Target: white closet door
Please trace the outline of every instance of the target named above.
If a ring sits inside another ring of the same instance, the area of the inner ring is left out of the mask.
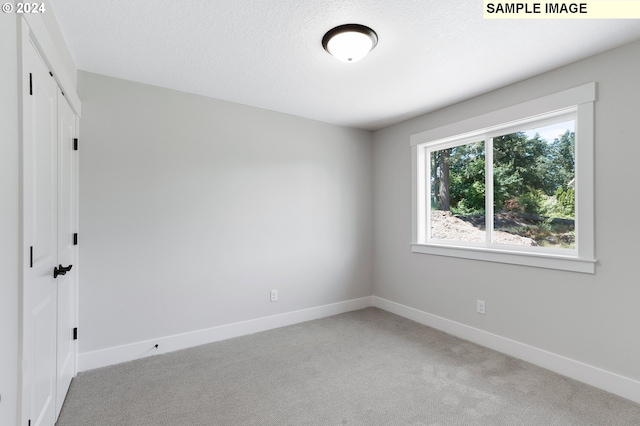
[[[31,425],[53,425],[55,421],[57,286],[52,272],[57,263],[57,211],[58,207],[57,180],[57,85],[33,46],[27,42],[23,54],[23,117],[24,123],[23,168],[24,232],[23,238],[24,258],[23,299],[23,412],[31,421]]]
[[[72,266],[71,270],[57,278],[57,310],[58,314],[57,345],[57,379],[56,418],[60,411],[75,371],[75,360],[76,352],[73,337],[73,329],[76,323],[75,317],[76,277],[77,270],[76,253],[74,242],[74,234],[76,230],[76,157],[74,149],[74,138],[76,138],[76,118],[71,108],[58,88],[58,240],[58,263],[65,267]]]

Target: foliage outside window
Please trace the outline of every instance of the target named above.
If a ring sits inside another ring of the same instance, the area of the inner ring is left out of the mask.
[[[575,202],[574,185],[575,179],[574,118],[564,117],[549,125],[538,127],[526,126],[523,130],[491,137],[487,139],[440,149],[436,146],[426,148],[429,155],[430,205],[430,225],[427,239],[461,241],[488,241],[492,243],[568,249],[575,249]],[[487,196],[492,196],[492,209],[493,221],[487,220]],[[487,167],[485,150],[491,148],[493,161],[492,167]],[[493,179],[493,192],[486,195],[487,184],[486,179]]]
[[[414,252],[436,254],[593,273],[593,104],[595,98],[595,83],[476,118],[412,136],[414,187]],[[571,103],[571,96],[575,94],[590,101]],[[516,116],[529,108],[533,115],[522,117]],[[471,127],[484,122],[490,125],[477,129]],[[544,110],[560,103],[563,107]],[[456,129],[467,130],[455,134]]]

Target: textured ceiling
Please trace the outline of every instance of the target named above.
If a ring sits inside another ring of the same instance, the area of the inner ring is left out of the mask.
[[[174,89],[352,127],[375,130],[567,64],[640,38],[640,20],[484,20],[481,0],[183,0],[50,0],[78,69]],[[360,23],[373,28],[379,36],[378,46],[363,60],[350,64],[340,62],[322,50],[321,40],[327,30],[344,23]]]

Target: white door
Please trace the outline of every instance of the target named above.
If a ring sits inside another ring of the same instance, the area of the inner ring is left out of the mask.
[[[74,233],[76,229],[76,175],[77,171],[74,150],[74,140],[76,136],[76,118],[71,108],[58,88],[58,217],[58,260],[58,264],[67,268],[71,265],[71,270],[57,277],[57,311],[58,315],[57,324],[57,370],[56,419],[59,414],[70,384],[75,372],[75,357],[76,353],[73,336],[73,330],[76,323],[75,316],[76,274],[77,270],[76,253],[74,242]]]
[[[23,172],[24,233],[22,238],[24,255],[23,304],[23,416],[31,420],[31,425],[53,425],[55,421],[57,289],[52,270],[57,264],[57,212],[58,204],[57,185],[57,85],[33,46],[28,41],[23,50],[23,118],[24,123]]]

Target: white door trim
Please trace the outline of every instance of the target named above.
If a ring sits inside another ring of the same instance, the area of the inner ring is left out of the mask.
[[[52,38],[45,24],[41,14],[23,14],[21,19],[23,27],[29,28],[29,35],[41,56],[53,74],[58,85],[64,93],[71,107],[77,116],[81,117],[81,103],[72,79],[68,74],[63,64],[64,63]]]

